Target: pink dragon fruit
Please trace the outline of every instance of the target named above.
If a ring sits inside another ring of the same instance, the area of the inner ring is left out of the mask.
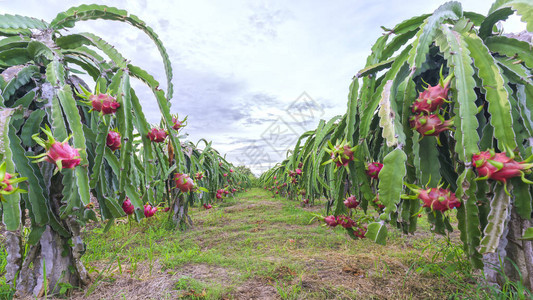
[[[428,114],[434,112],[439,109],[440,106],[445,103],[448,95],[450,81],[448,81],[443,85],[439,84],[435,86],[428,86],[424,91],[420,93],[418,99],[415,100],[412,106],[412,113],[423,113]]]
[[[337,220],[336,220],[338,224],[345,228],[351,228],[355,226],[357,226],[356,225],[355,221],[350,218],[350,217],[342,215],[338,216],[337,215]]]
[[[359,203],[356,198],[355,196],[350,196],[344,201],[344,205],[348,208],[351,208],[356,209],[358,207]]]
[[[163,142],[166,138],[167,137],[167,133],[166,131],[162,129],[152,128],[148,134],[147,135],[147,136],[150,140],[154,142],[159,143]]]
[[[115,131],[109,131],[106,140],[106,145],[113,151],[114,151],[121,148],[121,137],[119,132]]]
[[[366,167],[366,174],[370,177],[374,179],[378,179],[379,172],[380,172],[383,167],[383,164],[378,162],[371,162],[373,163],[368,163]]]
[[[104,115],[110,114],[114,114],[116,111],[120,106],[120,104],[115,100],[117,99],[107,94],[98,94],[96,95],[91,95],[89,96],[89,100],[92,106],[92,110],[94,110],[100,112]]]
[[[60,170],[63,168],[68,169],[73,169],[81,163],[81,158],[78,149],[73,148],[66,142],[60,143],[55,141],[48,150],[46,154],[46,161],[57,165]]]
[[[357,226],[359,227],[352,229],[354,230],[353,234],[359,238],[365,238],[367,230],[367,227],[365,226]]]
[[[207,209],[205,210],[210,209],[212,208],[212,205],[210,204],[203,204],[204,209]]]
[[[336,227],[338,225],[337,220],[337,218],[335,216],[331,215],[326,217],[325,216],[324,220],[327,225],[332,227]]]
[[[426,190],[422,189],[418,189],[418,198],[422,200],[424,204],[423,207],[427,207],[435,211],[439,211],[444,212],[450,209],[460,207],[461,203],[456,197],[454,193],[447,189],[439,188],[430,188]]]
[[[195,187],[194,181],[186,174],[177,173],[175,176],[176,187],[182,192],[185,193],[192,191]]]
[[[513,157],[507,157],[506,152],[496,153],[492,150],[484,151],[472,156],[472,162],[478,173],[481,179],[491,179],[505,183],[509,179],[515,177],[522,176],[526,173],[530,173],[533,166],[533,164],[526,161],[518,162],[514,160],[514,154],[511,154]],[[529,183],[527,180],[525,182]]]
[[[453,120],[445,120],[444,117],[438,114],[426,115],[421,114],[410,117],[410,126],[420,133],[421,135],[428,136],[438,136],[442,132],[450,129],[453,124]]]
[[[146,218],[152,217],[157,211],[157,208],[152,206],[148,204],[145,204],[144,207],[144,214]]]
[[[185,119],[181,121],[176,117],[172,117],[172,122],[173,124],[172,128],[176,130],[178,130],[186,125],[185,122],[187,118],[186,116]]]
[[[123,201],[122,207],[123,211],[128,215],[129,215],[133,214],[135,209],[133,205],[128,197],[127,196],[124,202]]]

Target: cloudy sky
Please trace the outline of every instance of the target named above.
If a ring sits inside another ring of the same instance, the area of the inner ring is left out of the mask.
[[[157,32],[169,53],[174,72],[174,93],[171,110],[181,116],[188,116],[188,126],[183,130],[194,143],[202,138],[213,141],[214,147],[227,155],[227,159],[237,165],[245,164],[258,174],[285,157],[286,150],[294,146],[295,139],[306,130],[315,129],[320,118],[328,120],[346,111],[348,87],[354,74],[363,67],[372,44],[382,33],[380,26],[391,27],[403,20],[413,16],[434,11],[444,1],[436,0],[399,0],[303,1],[230,0],[226,1],[116,0],[89,2],[118,7],[138,16]],[[134,64],[148,70],[166,87],[162,62],[156,48],[143,32],[126,24],[109,21],[88,21],[78,23],[73,31],[87,31],[97,34],[112,44]],[[0,13],[26,15],[50,21],[61,11],[87,2],[75,0],[8,0],[0,0]],[[158,123],[160,118],[155,100],[149,91],[139,83],[133,83],[142,99],[149,122]],[[464,10],[486,14],[492,2],[488,0],[462,0]],[[513,20],[503,27],[509,32],[523,29],[519,21]]]

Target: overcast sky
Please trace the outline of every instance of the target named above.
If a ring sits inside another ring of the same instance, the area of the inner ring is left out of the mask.
[[[202,138],[213,141],[213,145],[234,164],[247,164],[258,174],[284,158],[287,149],[294,147],[295,138],[306,130],[315,129],[320,118],[328,120],[346,111],[348,89],[351,79],[364,65],[372,44],[383,32],[380,26],[391,27],[405,19],[434,10],[445,1],[432,0],[286,1],[222,1],[118,0],[110,1],[0,0],[0,13],[25,15],[51,21],[57,13],[84,3],[98,3],[125,9],[143,20],[157,32],[169,53],[174,72],[174,94],[171,111],[182,116],[188,115],[188,126],[183,130],[194,143]],[[126,24],[110,21],[78,22],[74,31],[88,31],[98,35],[112,44],[134,64],[147,70],[166,87],[162,62],[156,48],[143,32]],[[139,89],[146,115],[151,123],[159,123],[160,117],[154,97],[139,82],[133,85]],[[464,10],[486,14],[492,2],[488,0],[462,0]],[[503,27],[509,32],[521,30],[525,27],[515,20]]]

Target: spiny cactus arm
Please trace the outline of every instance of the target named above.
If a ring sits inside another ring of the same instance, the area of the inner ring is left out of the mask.
[[[155,174],[155,170],[154,166],[152,162],[154,158],[153,153],[151,146],[151,142],[147,136],[149,130],[149,126],[144,114],[140,102],[133,89],[131,91],[131,102],[135,117],[136,117],[136,128],[140,135],[142,141],[143,149],[142,153],[145,172],[145,182],[153,182]],[[153,197],[151,193],[149,193],[149,202],[153,201]],[[131,68],[128,68],[130,71],[131,73]]]
[[[117,74],[121,73],[120,78],[117,82],[118,83],[117,92],[117,100],[120,104],[120,106],[116,113],[118,126],[118,129],[122,138],[123,143],[121,149],[122,149],[121,153],[125,153],[127,155],[120,155],[120,165],[121,171],[119,177],[119,190],[123,191],[125,188],[126,181],[130,173],[131,163],[131,156],[127,153],[132,153],[133,137],[133,120],[132,115],[130,85],[129,78],[129,74],[121,70]]]
[[[126,181],[124,188],[126,195],[134,206],[136,208],[136,216],[138,220],[142,218],[142,214],[137,209],[143,207],[143,203],[138,192],[136,187],[134,187],[132,183],[128,181]],[[113,153],[110,149],[106,147],[104,156],[106,160],[109,164],[115,174],[120,174],[121,170],[120,169],[120,161]]]
[[[523,219],[527,220],[531,220],[531,215],[533,210],[532,205],[533,205],[532,200],[532,196],[530,192],[530,186],[522,182],[519,177],[511,179],[511,183],[513,186],[512,194],[513,196],[513,204],[516,209],[516,211]]]
[[[366,106],[360,108],[361,114],[361,120],[359,124],[359,139],[365,139],[367,138],[371,128],[371,123],[375,116],[375,112],[380,102],[383,90],[388,80],[395,79],[399,74],[403,66],[406,62],[411,48],[408,45],[397,58],[392,65],[389,71],[385,75],[383,79],[379,85],[375,90],[370,100],[366,100]]]
[[[420,139],[418,132],[415,132],[413,136],[414,143],[418,146],[414,152],[415,166],[417,171],[416,178],[419,178],[419,185],[426,185],[431,180],[430,187],[436,187],[441,179],[441,173],[440,175],[441,166],[439,160],[439,151],[437,147],[437,138],[432,136],[427,136]]]
[[[477,75],[481,79],[485,94],[486,101],[488,102],[488,110],[491,115],[490,121],[494,129],[494,135],[498,142],[498,148],[503,149],[508,146],[514,149],[517,146],[513,129],[513,119],[511,115],[511,106],[508,99],[512,92],[509,87],[507,81],[502,75],[502,73],[495,60],[485,46],[480,38],[473,34],[466,34],[464,37],[466,42],[475,66],[478,71]]]
[[[10,126],[11,120],[15,111],[14,109],[2,109],[0,112],[0,138],[2,141],[0,151],[2,159],[6,164],[6,172],[13,174],[16,173],[15,168],[15,164],[13,158],[12,142],[9,138],[9,131],[15,129]],[[3,216],[2,222],[6,225],[6,230],[13,231],[18,229],[20,224],[21,211],[20,202],[21,197],[20,193],[12,193],[14,194],[3,195],[3,201],[1,201]]]
[[[167,99],[171,99],[173,94],[172,71],[170,60],[166,50],[158,36],[151,27],[147,26],[144,22],[134,15],[129,14],[124,10],[119,9],[102,5],[82,5],[77,7],[73,7],[66,11],[58,14],[56,18],[51,22],[50,27],[57,30],[67,27],[73,27],[77,21],[102,19],[119,21],[128,23],[135,27],[136,27],[143,31],[152,39],[159,51],[162,57],[165,69],[167,80]]]
[[[0,17],[0,28],[7,29],[11,29],[16,30],[15,32],[27,33],[27,29],[39,29],[44,30],[48,28],[49,24],[42,20],[31,17],[17,15],[3,14]]]
[[[533,109],[533,101],[530,100],[533,99],[533,86],[528,84],[522,85],[524,84],[517,84],[516,89],[517,91],[516,95],[518,111],[520,112],[521,123],[527,131],[528,135],[533,137],[533,111],[530,109]]]
[[[422,15],[413,17],[402,22],[396,25],[392,30],[393,33],[397,35],[401,35],[414,30],[418,31],[418,30],[422,24],[427,18],[431,16],[431,14],[424,14]]]
[[[369,178],[366,174],[365,171],[367,159],[371,156],[366,142],[362,142],[356,150],[354,154],[355,160],[353,163],[353,169],[350,169],[350,173],[353,185],[359,197],[361,203],[361,207],[366,211],[369,203],[375,198],[375,194],[372,190],[371,183]]]
[[[479,245],[481,236],[479,212],[477,204],[476,192],[477,186],[475,179],[476,176],[471,168],[466,168],[458,178],[457,184],[458,188],[456,192],[456,197],[462,201],[461,206],[457,208],[458,227],[460,231],[460,237],[463,243],[464,250],[474,267],[479,268],[483,268],[482,258],[477,249]]]
[[[475,104],[477,97],[474,91],[476,83],[473,77],[474,73],[472,62],[469,51],[462,35],[458,32],[449,28],[445,25],[441,25],[441,30],[442,34],[437,37],[436,42],[448,63],[455,76],[455,85],[457,104],[458,106],[455,121],[459,121],[456,125],[456,138],[457,142],[455,150],[459,155],[460,160],[468,163],[471,159],[472,155],[479,152],[478,141],[479,143],[479,136],[477,132],[478,124],[476,116],[478,110]]]
[[[496,184],[495,187],[494,195],[490,201],[490,211],[488,217],[488,223],[484,230],[484,236],[480,243],[481,246],[479,252],[482,254],[495,252],[499,244],[500,239],[504,231],[505,225],[509,214],[509,210],[511,202],[510,196],[506,192],[503,185]],[[509,182],[507,188],[511,189]]]
[[[56,44],[63,49],[78,49],[84,45],[89,45],[94,46],[101,50],[105,54],[120,68],[125,68],[127,64],[127,60],[115,49],[113,45],[110,44],[101,38],[94,34],[85,32],[85,33],[74,34],[60,37],[56,39]]]
[[[383,167],[379,173],[379,182],[378,186],[379,196],[379,200],[385,205],[385,209],[383,213],[380,217],[381,220],[390,220],[392,212],[396,211],[396,206],[400,201],[401,196],[403,189],[403,181],[406,174],[406,165],[407,157],[403,150],[398,147],[384,157],[383,163]]]
[[[514,11],[515,9],[517,14],[522,16],[521,19],[523,22],[527,23],[527,30],[533,33],[533,3],[528,0],[497,0],[491,7],[489,11],[489,15],[493,13],[498,10],[501,10],[502,8],[511,7]]]
[[[519,59],[510,59],[504,56],[502,57],[495,57],[496,61],[497,61],[499,66],[502,68],[504,76],[509,79],[510,82],[517,84],[525,84],[533,86],[533,81],[530,77],[529,70],[523,65]]]
[[[347,121],[346,122],[346,131],[345,135],[347,139],[347,141],[350,145],[354,145],[354,139],[355,129],[358,118],[357,109],[359,100],[358,102],[359,83],[358,78],[353,77],[351,85],[350,83],[348,98],[348,106],[346,116]]]
[[[28,65],[30,66],[25,66],[20,69],[13,78],[9,81],[3,89],[1,94],[3,99],[9,99],[19,88],[28,83],[32,80],[32,77],[39,73],[39,67],[32,65]]]
[[[400,118],[401,116],[396,108],[396,103],[394,100],[394,96],[390,94],[395,92],[390,90],[393,88],[393,80],[388,80],[385,84],[382,93],[379,105],[378,115],[380,119],[379,125],[382,129],[382,136],[386,141],[387,147],[394,147],[399,143],[403,145],[405,142],[405,133],[404,133],[400,123]]]
[[[509,7],[502,7],[489,14],[481,24],[479,28],[479,38],[485,39],[492,35],[494,27],[497,22],[506,20],[508,17],[514,13],[513,9]]]
[[[463,14],[460,2],[450,1],[437,8],[433,14],[425,20],[418,33],[416,39],[413,43],[413,47],[409,56],[409,64],[411,68],[420,69],[421,65],[426,61],[426,56],[429,51],[429,47],[433,41],[441,25],[446,20],[458,20]]]
[[[394,37],[391,42],[388,43],[384,48],[381,54],[380,60],[386,60],[390,57],[403,46],[414,36],[416,35],[417,31],[418,30],[412,30],[400,35]]]
[[[8,48],[10,49],[0,51],[0,66],[5,68],[18,65],[22,65],[27,63],[31,61],[31,57],[28,52],[28,49],[24,47],[25,48]]]
[[[521,60],[529,69],[533,69],[533,53],[531,50],[531,46],[529,43],[512,38],[510,38],[503,36],[496,36],[485,39],[485,43],[491,52],[495,52],[506,56],[510,58]]]
[[[21,176],[27,178],[28,186],[28,200],[31,207],[32,217],[35,223],[34,225],[41,226],[45,225],[49,222],[49,218],[47,204],[48,200],[44,193],[39,181],[39,177],[43,178],[39,168],[32,168],[31,159],[28,158],[20,140],[16,133],[16,129],[11,126],[9,134],[9,140],[13,162],[16,165],[17,171]]]
[[[388,232],[385,222],[381,221],[382,222],[374,222],[369,224],[367,228],[367,233],[366,231],[365,237],[373,241],[378,244],[382,245],[386,245],[386,243]]]
[[[96,140],[95,138],[96,148],[95,153],[104,153],[106,145],[107,135],[109,131],[109,121],[107,117],[106,122],[100,122],[98,126]],[[103,162],[103,155],[95,155],[90,181],[90,188],[95,189],[100,179],[102,166]]]
[[[374,75],[376,73],[385,69],[390,68],[396,58],[395,56],[384,61],[366,67],[359,71],[355,76],[358,78],[370,75],[370,74]]]
[[[485,21],[486,17],[484,15],[473,12],[470,12],[464,11],[463,14],[464,17],[468,19],[476,26],[481,26],[481,24]]]

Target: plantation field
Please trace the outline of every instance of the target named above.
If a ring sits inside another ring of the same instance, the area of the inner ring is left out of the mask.
[[[429,232],[428,223],[421,217],[421,230],[414,235],[406,238],[397,230],[391,228],[387,248],[367,239],[355,240],[347,238],[344,230],[340,227],[333,229],[322,226],[323,222],[313,220],[314,214],[325,214],[323,202],[310,207],[302,207],[299,203],[279,198],[274,199],[260,188],[226,200],[212,209],[192,207],[191,216],[195,222],[194,227],[186,231],[169,230],[165,227],[167,215],[162,213],[141,222],[121,223],[104,233],[104,224],[91,223],[86,229],[84,239],[87,244],[87,253],[82,257],[94,283],[84,291],[76,290],[72,299],[175,299],[179,297],[186,299],[445,299],[455,294],[465,297],[481,294],[466,282],[473,282],[471,277],[462,277],[469,269],[467,261],[456,260],[462,251],[459,246]]]

